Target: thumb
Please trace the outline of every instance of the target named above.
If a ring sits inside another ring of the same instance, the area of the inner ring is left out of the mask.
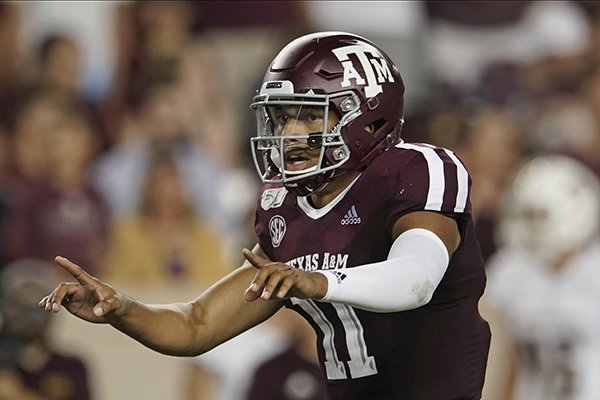
[[[120,302],[114,296],[105,300],[98,302],[93,308],[93,314],[97,317],[101,317],[113,312],[120,307]]]

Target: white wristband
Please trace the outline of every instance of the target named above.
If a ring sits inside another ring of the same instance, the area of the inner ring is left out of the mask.
[[[326,302],[344,303],[358,308],[376,312],[391,312],[402,311],[417,308],[428,303],[442,278],[447,268],[449,261],[448,251],[439,237],[429,230],[417,228],[409,230],[400,235],[392,245],[386,261],[345,269],[316,271],[323,274],[328,280],[328,288],[327,293],[321,301]]]

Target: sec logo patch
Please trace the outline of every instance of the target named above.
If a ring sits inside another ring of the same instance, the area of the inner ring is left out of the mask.
[[[280,245],[283,238],[286,232],[286,223],[284,219],[279,215],[275,215],[270,219],[269,224],[269,231],[273,247],[277,247]]]

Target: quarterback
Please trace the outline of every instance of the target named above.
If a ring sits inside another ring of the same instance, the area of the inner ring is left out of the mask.
[[[252,250],[242,250],[247,262],[189,303],[147,306],[87,274],[82,268],[60,256],[55,261],[77,280],[61,284],[40,302],[40,307],[57,313],[62,306],[81,319],[111,325],[150,348],[169,355],[191,356],[201,354],[271,317],[282,307],[293,308],[315,328],[320,362],[331,399],[357,400],[480,399],[490,339],[489,325],[479,315],[478,302],[485,287],[485,273],[473,229],[469,199],[470,178],[463,164],[452,151],[425,144],[409,144],[402,141],[404,83],[395,64],[378,46],[364,38],[344,32],[319,32],[301,37],[286,45],[272,62],[251,105],[257,115],[257,135],[250,140],[255,166],[264,184],[257,202],[255,225],[257,244]]]

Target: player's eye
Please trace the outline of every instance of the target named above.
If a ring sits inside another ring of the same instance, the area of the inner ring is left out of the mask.
[[[269,116],[275,126],[285,125],[289,120],[289,114],[283,107],[279,106],[275,106],[271,107],[267,107],[265,110]]]
[[[289,120],[290,119],[288,115],[284,113],[279,113],[275,115],[275,121],[277,125],[285,125]]]
[[[309,113],[306,118],[308,121],[313,122],[314,122],[319,120],[323,118],[321,116],[316,114],[317,113]]]
[[[300,114],[299,118],[307,122],[314,122],[321,121],[323,118],[323,113],[319,110],[310,109],[306,109]]]

